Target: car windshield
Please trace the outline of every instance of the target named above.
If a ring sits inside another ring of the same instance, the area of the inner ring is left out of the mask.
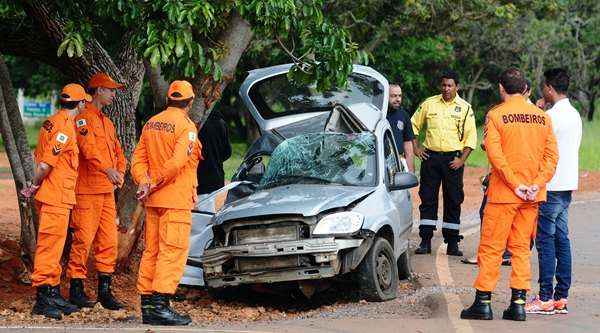
[[[356,134],[330,133],[318,133],[301,135],[285,140],[274,150],[266,171],[260,182],[260,188],[264,189],[289,184],[325,184],[355,186],[374,186],[376,178],[376,160],[375,137],[372,133],[365,132]]]
[[[381,83],[372,77],[354,72],[348,79],[348,85],[344,88],[335,88],[325,91],[318,91],[315,85],[297,85],[290,82],[285,74],[276,76],[262,81],[253,86],[249,93],[250,98],[263,118],[270,119],[281,116],[314,112],[328,111],[335,103],[341,103],[348,105],[359,103],[370,103],[382,110],[384,91]]]

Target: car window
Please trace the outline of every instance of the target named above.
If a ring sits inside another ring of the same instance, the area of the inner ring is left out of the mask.
[[[274,150],[264,176],[260,183],[260,188],[270,188],[278,186],[293,184],[328,184],[354,186],[374,186],[376,182],[377,168],[375,142],[375,136],[368,132],[354,134],[332,133],[318,133],[301,135],[285,140]]]
[[[399,163],[397,156],[396,148],[392,139],[390,131],[386,131],[384,137],[384,149],[385,167],[385,171],[386,183],[390,185],[390,181],[395,173],[399,172],[402,170]]]
[[[325,91],[318,91],[315,84],[307,85],[300,85],[290,82],[286,74],[281,74],[259,82],[252,87],[249,92],[250,99],[264,119],[271,119],[281,116],[314,112],[329,111],[334,104],[341,103],[348,105],[359,103],[371,103],[381,110],[383,106],[384,88],[378,80],[369,76],[357,73],[352,73],[348,80],[347,86],[343,88],[335,88]]]

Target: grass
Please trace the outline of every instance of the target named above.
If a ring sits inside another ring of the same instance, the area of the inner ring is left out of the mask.
[[[27,124],[25,126],[28,143],[30,148],[33,149],[36,147],[38,138],[39,130],[42,126],[43,120],[39,120],[41,121],[36,121],[35,123]],[[1,137],[0,138],[0,152],[5,152],[4,143]]]
[[[248,148],[248,144],[244,141],[240,140],[233,140],[231,144],[232,144],[232,156],[228,160],[224,162],[225,180],[231,180],[231,178],[242,162],[246,152]]]

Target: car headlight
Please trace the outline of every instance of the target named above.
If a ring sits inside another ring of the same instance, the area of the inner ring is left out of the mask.
[[[328,215],[321,219],[313,231],[313,235],[330,235],[351,234],[357,232],[362,226],[364,218],[362,214],[354,212],[342,212]]]

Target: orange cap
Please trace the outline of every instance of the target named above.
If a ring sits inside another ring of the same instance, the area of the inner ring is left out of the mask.
[[[176,80],[171,83],[168,90],[167,94],[169,99],[176,100],[183,100],[196,97],[195,96],[192,85],[187,81],[180,80]]]
[[[84,89],[81,85],[73,83],[69,83],[62,90],[59,98],[63,101],[69,102],[76,101],[80,101],[84,100],[88,102],[92,102],[92,97],[86,93]]]
[[[90,79],[88,83],[88,87],[91,88],[96,88],[100,87],[112,89],[120,89],[124,88],[124,85],[116,82],[107,74],[103,72],[96,72]]]

